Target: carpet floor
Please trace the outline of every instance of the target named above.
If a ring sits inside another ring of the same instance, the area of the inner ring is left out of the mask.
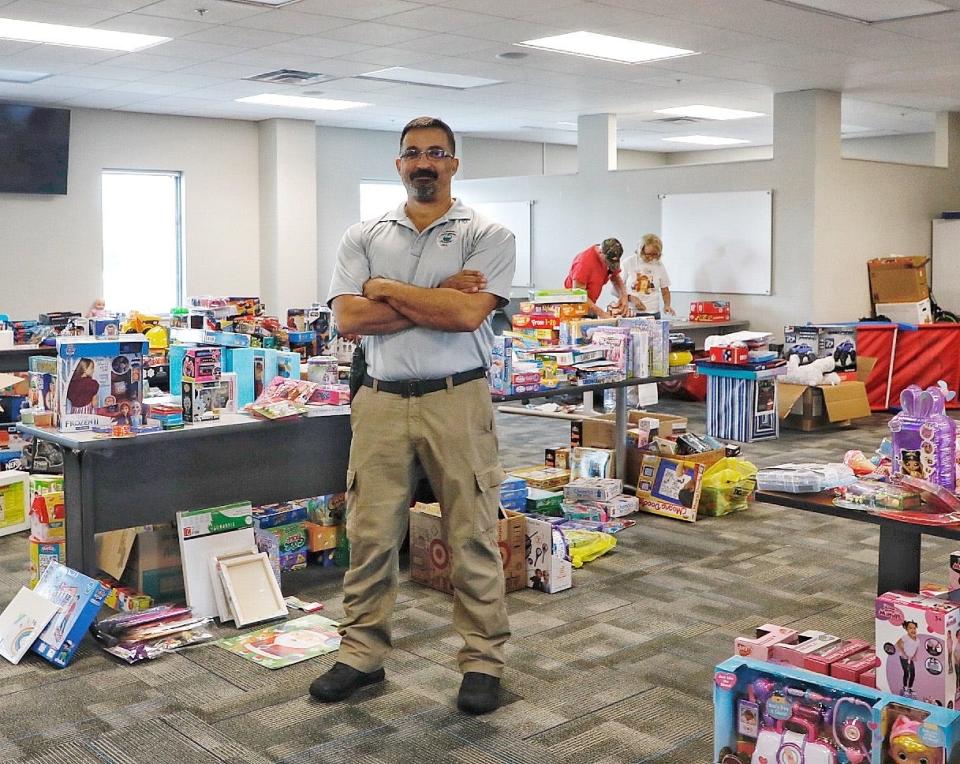
[[[731,655],[733,638],[767,621],[872,640],[878,537],[875,526],[754,503],[747,512],[690,524],[641,514],[636,527],[621,532],[615,551],[574,572],[574,588],[551,596],[526,589],[507,595],[513,636],[508,644],[503,708],[483,718],[467,717],[454,707],[459,680],[455,656],[461,642],[451,627],[452,598],[407,580],[405,560],[394,622],[394,649],[386,664],[387,681],[341,704],[321,705],[306,694],[310,681],[335,663],[336,653],[272,672],[209,644],[132,667],[114,660],[88,638],[70,667],[59,670],[30,654],[16,667],[0,660],[0,761],[15,764],[239,764],[349,762],[372,764],[464,762],[471,764],[612,764],[617,763],[706,764],[712,760],[712,673],[714,665]],[[877,415],[850,429],[810,434],[786,432],[777,440],[744,446],[744,455],[760,467],[785,461],[837,461],[850,447],[871,451],[885,432],[888,417]],[[542,462],[543,448],[568,442],[570,423],[531,417],[499,415],[503,466],[512,467]],[[324,601],[329,617],[341,616],[341,570],[313,567],[284,578],[284,593]],[[5,604],[28,579],[26,534],[0,538],[0,604]],[[955,543],[933,539],[924,542],[924,580],[946,583],[947,557]],[[688,415],[692,430],[703,432],[704,405],[666,401],[658,409]]]

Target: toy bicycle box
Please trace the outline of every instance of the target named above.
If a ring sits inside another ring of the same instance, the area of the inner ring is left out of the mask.
[[[794,667],[735,657],[716,666],[714,692],[715,735],[713,764],[887,764],[894,762],[941,764],[956,762],[960,756],[960,714],[950,709],[892,695],[858,684]]]

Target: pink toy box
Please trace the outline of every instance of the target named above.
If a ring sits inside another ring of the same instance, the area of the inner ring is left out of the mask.
[[[887,592],[876,599],[876,655],[880,662],[877,668],[877,687],[882,690],[953,709],[958,700],[958,683],[956,670],[960,655],[960,605],[942,599],[901,592]]]
[[[839,661],[864,650],[873,651],[873,647],[863,640],[855,639],[849,639],[836,644],[828,645],[804,656],[803,668],[815,673],[826,674],[832,674],[832,666]]]
[[[798,631],[773,624],[764,624],[756,629],[756,638],[737,637],[735,641],[735,654],[741,657],[764,661],[769,661],[772,647],[780,643],[796,644],[798,637]]]
[[[222,371],[221,352],[221,347],[195,347],[187,350],[182,363],[182,379],[197,383],[216,382],[220,380]]]
[[[770,660],[775,663],[790,665],[803,669],[805,657],[825,648],[835,647],[841,643],[841,638],[814,629],[798,633],[796,643],[780,643],[773,646],[770,652]]]

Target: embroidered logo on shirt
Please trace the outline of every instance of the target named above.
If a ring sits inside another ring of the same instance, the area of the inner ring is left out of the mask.
[[[441,234],[438,238],[438,243],[440,247],[446,247],[455,241],[457,237],[457,233],[454,231],[448,231]]]

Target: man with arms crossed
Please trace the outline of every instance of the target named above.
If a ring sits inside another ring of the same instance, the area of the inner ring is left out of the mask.
[[[439,119],[424,117],[412,120],[402,131],[396,167],[407,190],[407,201],[381,218],[352,226],[341,241],[328,300],[342,333],[361,335],[368,367],[363,386],[352,401],[352,441],[347,479],[347,533],[351,546],[350,568],[344,579],[344,616],[338,663],[311,684],[310,694],[325,703],[346,699],[358,688],[384,680],[383,660],[391,646],[391,620],[398,584],[398,551],[407,530],[409,506],[418,470],[422,467],[442,508],[444,534],[451,553],[451,581],[454,588],[453,625],[465,642],[457,657],[463,677],[457,701],[460,710],[477,714],[496,710],[509,628],[504,597],[504,578],[496,534],[499,486],[505,476],[499,464],[493,409],[484,372],[489,365],[493,333],[488,315],[508,300],[515,264],[515,236],[451,197],[451,181],[458,168],[453,131]]]

